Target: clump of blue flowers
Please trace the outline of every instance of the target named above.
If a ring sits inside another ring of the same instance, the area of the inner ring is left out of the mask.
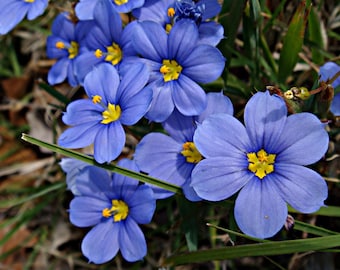
[[[189,206],[195,203],[216,211],[214,202],[225,201],[218,206],[227,209],[223,215],[234,218],[236,229],[249,236],[262,239],[276,236],[291,218],[288,213],[289,207],[301,213],[314,213],[324,206],[328,195],[328,187],[323,177],[312,166],[325,156],[329,147],[328,119],[323,121],[311,112],[316,105],[311,97],[328,88],[329,94],[324,115],[340,116],[340,66],[332,61],[320,66],[317,82],[321,86],[313,92],[296,86],[285,92],[276,86],[268,86],[264,92],[255,90],[255,83],[246,90],[239,86],[241,79],[231,77],[232,83],[227,85],[228,61],[220,49],[226,44],[217,45],[225,38],[223,26],[217,20],[222,7],[219,0],[79,0],[66,12],[59,13],[53,20],[46,44],[46,57],[56,60],[46,75],[47,82],[51,85],[66,84],[79,91],[64,108],[62,116],[63,126],[57,140],[59,146],[78,150],[88,146],[89,156],[79,156],[92,164],[64,157],[59,164],[66,175],[67,188],[74,196],[69,205],[69,220],[77,227],[90,228],[81,243],[81,251],[90,263],[104,264],[119,254],[128,262],[141,261],[147,254],[147,243],[141,225],[150,223],[156,210],[156,202],[167,199],[177,192]],[[48,0],[2,0],[0,4],[0,35],[8,33],[26,16],[31,20],[42,14],[48,4]],[[270,79],[278,78],[276,60],[268,54],[264,64],[242,67],[243,59],[233,65],[242,70],[259,71],[265,64],[274,71]],[[237,56],[243,49],[254,48],[256,56],[268,47],[261,37],[258,41],[264,48],[258,48],[251,42],[236,42],[240,48],[231,52]],[[257,8],[251,0],[249,11],[244,17],[254,17]],[[117,174],[105,169],[127,168],[126,175]],[[178,204],[178,215],[182,215],[181,202],[175,197],[171,203]],[[282,88],[289,80],[282,79],[276,83]],[[181,222],[185,223],[187,217],[183,215]],[[135,143],[128,146],[128,138]],[[242,30],[249,32],[249,25]]]

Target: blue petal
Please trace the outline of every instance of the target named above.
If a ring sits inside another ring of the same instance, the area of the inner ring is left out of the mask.
[[[150,222],[153,216],[156,206],[156,201],[153,195],[154,195],[152,190],[149,186],[145,185],[140,185],[138,188],[131,197],[125,199],[129,206],[129,217],[133,218],[138,224],[146,224]]]
[[[250,236],[263,239],[274,236],[283,226],[286,220],[288,213],[286,204],[276,189],[267,178],[260,180],[256,177],[253,177],[253,180],[249,181],[241,190],[236,200],[234,212],[236,222],[241,230],[246,234]]]
[[[135,26],[135,30],[134,34],[132,38],[133,45],[136,51],[143,57],[160,63],[163,59],[167,59],[167,52],[168,48],[167,44],[168,36],[166,32],[162,27],[162,26],[154,22],[150,21],[146,21],[144,22],[140,22]]]
[[[188,77],[183,74],[181,74],[178,80],[169,82],[173,84],[173,88],[172,95],[174,103],[176,107],[183,115],[190,116],[198,115],[203,112],[206,107],[206,94],[202,88],[196,83]]]
[[[164,26],[166,22],[167,23],[171,22],[167,14],[167,10],[170,6],[174,4],[174,0],[146,0],[142,8],[139,8],[132,11],[133,16],[139,20],[140,21],[145,21],[147,20],[156,22],[163,26]]]
[[[102,96],[102,101],[107,107],[108,103],[114,104],[118,104],[117,94],[118,86],[120,81],[118,73],[116,69],[110,64],[106,63],[102,63],[93,68],[91,72],[89,72],[85,78],[84,83],[84,87],[89,98],[91,98],[96,95]]]
[[[104,62],[103,58],[98,58],[95,56],[93,51],[85,51],[77,56],[75,59],[75,72],[77,75],[77,77],[81,84],[83,84],[86,76],[93,68],[95,66],[100,63]]]
[[[222,7],[221,6],[217,0],[199,0],[197,4],[197,5],[202,6],[204,5],[204,10],[202,18],[203,22],[204,21],[213,17],[217,16],[221,10]]]
[[[140,260],[145,256],[147,252],[147,248],[145,239],[144,235],[142,231],[133,219],[127,218],[124,223],[124,226],[122,226],[118,236],[118,239],[121,253],[123,257],[126,261],[132,262]]]
[[[74,41],[75,37],[75,25],[73,22],[68,19],[69,14],[65,12],[59,14],[54,20],[52,24],[52,34],[68,42],[73,41]]]
[[[148,112],[145,117],[151,121],[162,122],[166,120],[170,115],[173,111],[175,106],[173,102],[172,94],[173,86],[172,82],[166,83],[163,82],[163,79],[160,79],[148,85],[153,91],[153,98]]]
[[[189,178],[194,165],[186,162],[185,158],[180,153],[182,150],[182,143],[176,142],[170,137],[160,133],[150,133],[144,137],[136,147],[134,158],[140,170],[152,176],[174,184],[180,186]],[[152,186],[156,198],[163,198],[168,197],[173,194],[162,189]]]
[[[103,108],[102,108],[98,105],[94,104],[91,100],[87,99],[81,99],[72,102],[67,106],[66,111],[63,116],[62,118],[64,123],[71,126],[89,123],[90,122],[97,122],[99,123],[102,119],[102,114]]]
[[[199,31],[199,44],[205,44],[213,46],[215,46],[220,42],[223,37],[224,39],[224,29],[222,25],[214,21],[208,21],[210,22],[205,22],[201,23],[198,29]]]
[[[99,163],[110,162],[118,157],[122,151],[125,144],[125,132],[120,122],[116,121],[111,123],[106,126],[102,125],[97,134],[94,143],[94,156],[95,160]]]
[[[254,178],[254,175],[248,172],[247,167],[247,160],[237,160],[232,158],[222,157],[216,157],[214,158],[210,158],[204,159],[198,163],[192,171],[191,180],[191,185],[199,197],[211,201],[219,201],[230,197],[243,187],[248,181]]]
[[[48,73],[48,83],[52,85],[54,85],[62,82],[66,79],[67,75],[68,68],[70,61],[67,56],[63,58],[59,59],[51,68]]]
[[[187,180],[182,187],[183,192],[186,198],[187,199],[194,202],[199,201],[203,200],[201,199],[203,198],[199,197],[191,185],[191,179],[189,179],[189,181]]]
[[[277,163],[279,164],[275,164],[275,173],[269,174],[270,180],[274,184],[276,185],[278,192],[284,200],[288,203],[295,209],[303,213],[311,213],[317,211],[320,207],[324,205],[324,201],[327,197],[328,189],[325,181],[319,174],[312,170],[298,165]]]
[[[48,4],[48,1],[46,0],[35,0],[35,2],[30,5],[32,5],[29,9],[27,14],[27,18],[28,20],[32,20],[41,15],[45,10]]]
[[[330,110],[334,115],[339,116],[340,116],[340,93],[339,93],[335,95],[332,101],[330,108]]]
[[[115,9],[112,1],[103,0],[99,0],[94,9],[94,19],[96,23],[100,28],[103,32],[103,33],[110,42],[110,46],[113,40],[116,43],[120,43],[120,38],[122,30],[122,23],[121,18],[119,14]]]
[[[121,13],[127,13],[136,8],[143,6],[144,2],[144,0],[135,0],[133,1],[128,1],[124,4],[118,5],[116,5],[114,1],[113,4],[116,10]]]
[[[305,165],[311,164],[319,160],[324,155],[328,148],[329,138],[328,134],[325,129],[324,126],[315,115],[308,113],[300,113],[289,116],[283,131],[280,137],[274,139],[276,140],[277,162]]]
[[[227,96],[223,95],[222,91],[218,93],[207,93],[207,105],[204,111],[198,116],[196,120],[200,123],[201,123],[210,115],[218,113],[223,113],[231,115],[233,115],[233,106],[231,101]]]
[[[195,81],[201,83],[206,83],[211,82],[217,79],[221,74],[224,68],[225,64],[225,59],[219,50],[213,46],[207,45],[202,44],[197,46],[186,59],[182,60],[181,64],[183,67],[182,75],[183,74]]]
[[[73,194],[74,195],[80,195],[80,193],[77,188],[76,181],[76,177],[80,172],[83,168],[90,165],[84,162],[71,158],[62,158],[59,164],[62,169],[66,174],[66,179],[67,189],[69,189]]]
[[[82,148],[88,146],[93,143],[94,140],[97,134],[101,127],[101,125],[96,122],[89,122],[91,123],[86,123],[72,127],[69,128],[64,131],[60,136],[58,140],[58,144],[63,147],[76,149],[77,148]]]
[[[193,135],[196,128],[196,123],[195,125],[194,117],[185,116],[178,111],[176,108],[171,115],[162,124],[167,133],[173,138],[177,141],[183,143],[188,142],[192,142],[193,140]]]
[[[283,130],[284,130],[287,117],[287,108],[285,103],[282,98],[275,95],[271,96],[267,90],[265,93],[261,92],[256,93],[248,102],[245,108],[244,119],[247,130],[250,140],[253,144],[252,151],[256,152],[262,149],[269,153],[276,153],[278,138]]]
[[[46,53],[48,57],[49,58],[53,58],[57,59],[67,57],[69,56],[68,50],[64,49],[59,49],[56,47],[56,43],[59,42],[63,42],[68,45],[69,45],[68,42],[62,39],[58,36],[53,36],[53,35],[47,37],[46,45],[47,47]]]
[[[89,197],[95,197],[103,199],[107,196],[103,193],[110,191],[112,188],[111,179],[110,175],[108,171],[98,167],[89,165],[83,168],[75,177],[76,182],[76,186],[79,191],[80,195],[85,195]]]
[[[18,23],[22,21],[26,14],[31,4],[25,3],[20,2],[22,1],[2,1],[0,5],[0,18],[1,16],[0,25],[0,35],[4,35],[6,34],[14,28]]]
[[[77,17],[81,20],[92,20],[93,18],[93,13],[95,6],[99,0],[80,0],[80,2],[78,2],[75,8],[75,10]]]
[[[117,197],[123,200],[129,204],[128,198],[132,197],[138,188],[138,184],[139,184],[138,180],[133,178],[129,177],[116,173],[115,173],[113,174],[112,175],[112,183],[113,189]],[[139,169],[134,160],[126,159],[128,158],[123,158],[116,164],[119,166],[125,168],[132,171],[139,172]]]
[[[70,206],[70,219],[71,223],[79,227],[86,227],[93,226],[101,222],[102,218],[103,218],[102,214],[102,210],[106,208],[111,208],[110,201],[105,198],[102,200],[96,198],[84,196],[79,196],[81,197],[76,197],[71,201]]]
[[[319,73],[320,77],[319,81],[326,81],[331,79],[336,73],[340,71],[340,66],[337,64],[333,62],[328,62],[321,66],[320,69]],[[332,84],[333,88],[335,88],[339,86],[340,84],[340,77],[338,77]]]
[[[197,44],[198,38],[198,29],[194,21],[190,20],[182,20],[175,23],[171,30],[169,34],[168,43],[168,54],[166,59],[174,59],[181,65],[184,60],[190,55]]]
[[[194,135],[194,143],[201,154],[206,158],[211,157],[223,156],[232,157],[236,159],[242,159],[246,158],[246,154],[250,144],[249,138],[243,125],[235,118],[226,114],[212,114],[200,125],[198,125]]]
[[[90,262],[97,264],[101,264],[109,261],[115,257],[119,249],[118,239],[121,227],[121,224],[113,222],[109,220],[108,221],[100,223],[90,230],[85,237],[82,242],[81,247],[83,254],[88,258]]]

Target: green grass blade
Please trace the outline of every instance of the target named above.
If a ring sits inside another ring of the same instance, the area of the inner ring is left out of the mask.
[[[311,8],[310,4],[305,1],[301,1],[288,27],[287,33],[284,39],[279,61],[279,69],[278,78],[279,82],[284,84],[289,75],[291,75],[294,68],[298,60],[298,54],[301,50],[303,43],[305,30],[309,13]]]
[[[68,157],[77,159],[84,162],[110,171],[116,173],[124,175],[138,180],[142,182],[152,184],[157,186],[161,188],[178,194],[182,194],[181,188],[177,186],[172,184],[149,176],[133,171],[126,169],[122,167],[111,164],[99,164],[91,157],[72,150],[67,149],[54,144],[47,143],[32,137],[26,134],[22,134],[22,138],[23,140],[33,144],[53,151],[53,152],[61,154]]]
[[[276,242],[268,242],[235,246],[206,250],[202,250],[195,252],[189,252],[169,257],[165,259],[163,265],[171,266],[189,263],[196,263],[215,260],[219,260],[234,259],[243,257],[260,256],[265,256],[289,254],[297,252],[303,252],[321,250],[340,246],[340,235],[333,235],[331,236],[320,237],[314,238],[282,241]]]
[[[39,81],[39,87],[44,90],[53,97],[62,103],[66,105],[69,103],[70,103],[70,99],[69,99],[59,92],[54,88],[48,84],[41,81],[40,83]]]

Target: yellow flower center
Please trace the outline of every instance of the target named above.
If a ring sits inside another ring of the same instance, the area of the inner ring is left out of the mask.
[[[186,161],[189,163],[196,163],[200,162],[203,158],[202,156],[197,149],[194,143],[192,142],[186,142],[181,146],[183,147],[183,151],[181,151],[181,153],[185,158],[186,156]]]
[[[79,45],[77,42],[73,41],[71,41],[71,45],[68,49],[69,55],[69,59],[72,59],[76,57],[78,53]]]
[[[170,60],[164,59],[162,63],[163,64],[160,69],[160,71],[163,75],[164,81],[167,82],[173,80],[177,80],[182,70],[182,67],[174,60]]]
[[[264,150],[262,149],[256,153],[252,152],[247,154],[249,165],[248,164],[248,169],[261,179],[262,179],[267,175],[273,172],[274,170],[274,166],[276,155],[274,154],[269,154]]]
[[[106,47],[107,51],[108,52],[104,52],[99,49],[96,50],[95,53],[94,53],[97,58],[100,58],[105,55],[105,61],[110,62],[114,65],[118,64],[121,60],[123,55],[122,56],[122,52],[118,44],[114,43],[110,46]]]
[[[119,105],[116,105],[109,103],[107,109],[102,113],[103,119],[101,122],[101,123],[106,124],[108,124],[115,121],[119,119],[121,115],[121,109]]]
[[[121,115],[121,109],[119,105],[108,103],[108,106],[105,105],[102,101],[102,97],[98,95],[94,95],[92,98],[92,102],[95,104],[99,104],[100,105],[106,110],[102,112],[103,121],[102,119],[101,123],[104,124],[108,124],[115,121],[119,119]]]
[[[127,218],[129,212],[129,208],[127,204],[123,201],[119,200],[112,200],[112,205],[110,209],[108,208],[103,209],[102,212],[102,216],[108,218],[112,216],[113,216],[114,221],[117,222],[124,220]]]
[[[128,2],[128,0],[114,0],[114,2],[116,5],[120,5],[124,4]]]
[[[69,54],[69,59],[71,59],[75,58],[78,54],[79,44],[77,42],[73,41],[71,41],[71,43],[70,47],[67,48],[64,42],[60,41],[58,41],[57,43],[56,41],[55,47],[58,49],[67,49]]]
[[[169,34],[171,30],[173,25],[171,24],[166,24],[165,27],[166,33]]]
[[[32,3],[36,1],[34,0],[24,0],[24,2]]]

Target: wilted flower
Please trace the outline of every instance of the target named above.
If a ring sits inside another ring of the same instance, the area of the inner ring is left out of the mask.
[[[89,227],[94,226],[87,234],[83,240],[81,246],[83,254],[92,262],[98,264],[104,263],[115,257],[119,250],[124,258],[131,262],[140,260],[147,254],[147,248],[144,235],[138,224],[146,224],[150,222],[154,213],[156,205],[151,188],[145,185],[141,185],[134,179],[117,174],[110,175],[106,170],[93,166],[86,166],[83,170],[83,174],[76,177],[76,184],[80,194],[73,199],[70,204],[70,221],[75,225],[79,227]],[[138,170],[133,161],[124,159],[119,162],[118,165],[133,170]]]
[[[317,161],[323,156],[328,147],[328,135],[319,119],[312,114],[308,113],[293,114],[287,117],[287,108],[282,98],[275,95],[271,96],[268,91],[264,93],[256,93],[249,101],[246,106],[244,115],[245,127],[235,118],[226,114],[213,115],[209,117],[198,126],[194,136],[194,142],[198,150],[205,158],[194,169],[192,173],[192,187],[201,198],[212,201],[218,201],[228,198],[239,191],[235,204],[234,214],[237,223],[243,232],[254,237],[263,238],[271,237],[281,229],[287,218],[287,203],[300,212],[307,213],[314,212],[320,208],[327,197],[327,185],[321,176],[311,169],[304,167]]]

